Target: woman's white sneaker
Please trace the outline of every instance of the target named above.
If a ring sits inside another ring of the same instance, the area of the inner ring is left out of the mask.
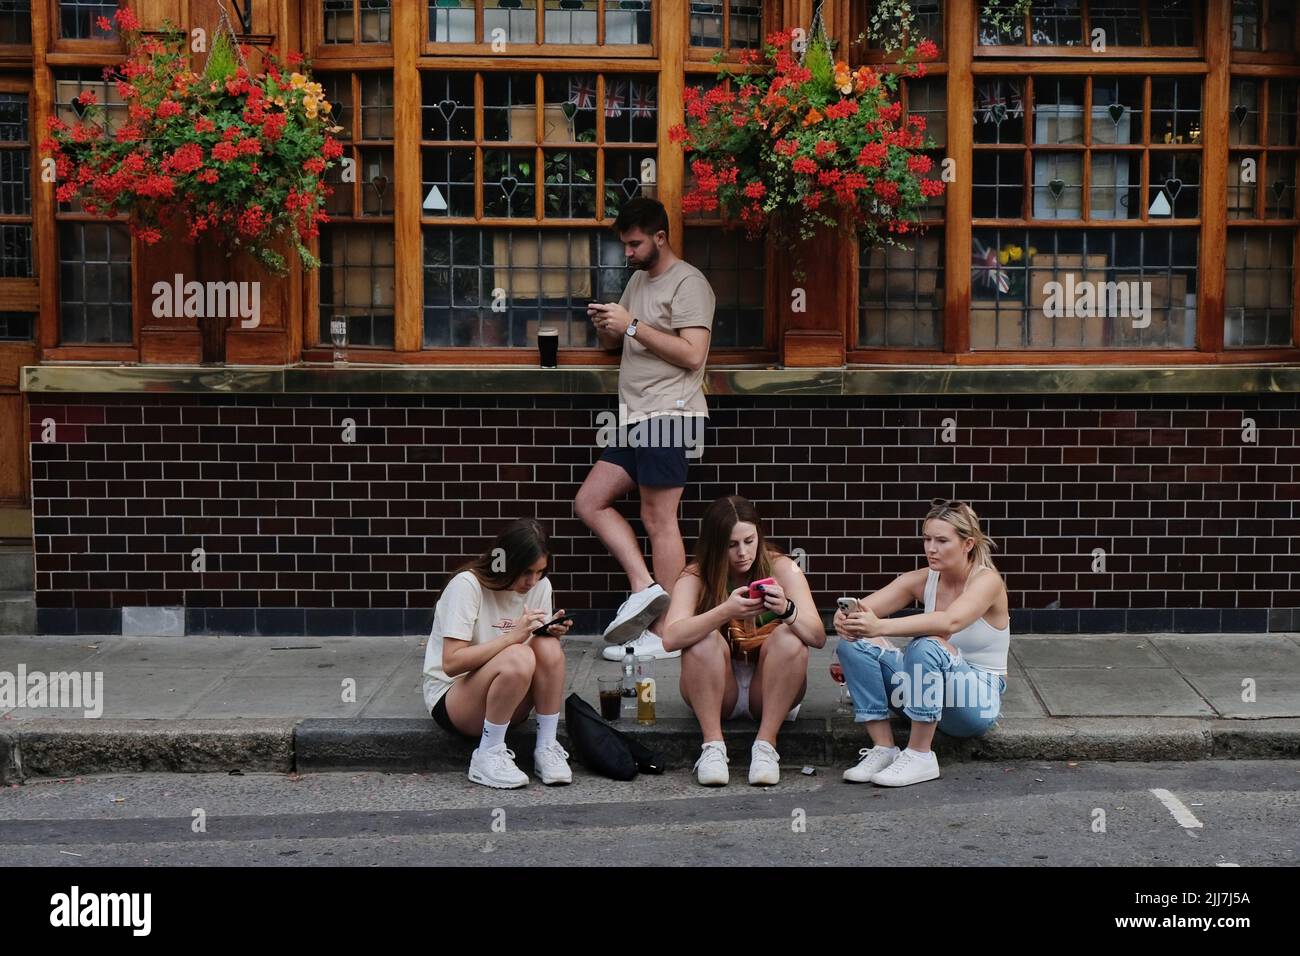
[[[668,607],[670,600],[668,593],[657,582],[648,587],[630,595],[620,607],[614,619],[604,632],[605,641],[612,644],[624,644],[639,637],[644,630]]]
[[[779,755],[771,745],[761,740],[756,740],[751,751],[751,762],[749,772],[749,784],[754,785],[774,785],[778,783],[780,778],[779,765]]]
[[[534,751],[534,765],[537,775],[544,785],[568,784],[572,782],[572,773],[567,761],[569,755],[558,742],[554,742],[544,749],[538,749]]]
[[[844,780],[851,783],[859,783],[870,782],[873,776],[890,766],[899,755],[899,747],[884,747],[877,745],[869,748],[858,751],[861,758],[858,764],[845,770],[842,775]]]
[[[497,789],[511,789],[525,786],[528,782],[528,776],[516,766],[513,760],[515,754],[503,743],[486,750],[478,748],[472,754],[468,777],[473,782]]]
[[[880,786],[899,787],[932,780],[941,776],[937,759],[933,752],[921,753],[910,749],[904,750],[890,765],[872,777],[871,782]]]
[[[694,765],[698,783],[707,786],[722,786],[727,784],[729,780],[728,761],[726,754],[725,744],[721,741],[711,741],[703,745],[701,755]]]

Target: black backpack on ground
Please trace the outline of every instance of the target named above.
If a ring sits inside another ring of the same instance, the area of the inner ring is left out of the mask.
[[[575,692],[570,694],[565,703],[565,719],[567,735],[577,760],[591,771],[616,780],[625,781],[633,779],[638,771],[649,774],[661,774],[665,769],[661,760],[639,742],[610,726],[595,709]]]

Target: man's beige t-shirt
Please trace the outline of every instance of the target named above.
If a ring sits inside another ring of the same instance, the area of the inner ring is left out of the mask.
[[[619,372],[619,397],[626,410],[629,423],[664,414],[707,416],[708,410],[703,391],[704,367],[694,371],[676,366],[658,357],[633,336],[625,335]],[[649,325],[666,332],[689,327],[702,327],[711,330],[714,317],[715,296],[706,278],[697,268],[680,259],[658,276],[652,278],[643,269],[633,273],[618,303],[639,321],[639,326]]]

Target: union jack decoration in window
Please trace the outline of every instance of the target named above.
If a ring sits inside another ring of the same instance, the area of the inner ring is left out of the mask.
[[[657,105],[655,85],[619,80],[607,80],[605,114],[609,119],[622,116],[624,109],[630,109],[632,119],[652,119]],[[596,89],[593,77],[571,77],[568,82],[569,94],[566,101],[580,109],[594,109],[596,104]]]
[[[1000,123],[1008,117],[1016,118],[1023,117],[1024,109],[1020,84],[1013,81],[994,80],[979,86],[978,91],[978,101],[975,113],[981,122]]]

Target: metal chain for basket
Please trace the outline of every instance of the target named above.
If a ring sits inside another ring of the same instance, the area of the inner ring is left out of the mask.
[[[826,34],[824,21],[822,15],[824,0],[814,0],[814,7],[808,37],[808,42],[804,49],[799,55],[798,61],[802,66],[808,50],[814,42],[821,42],[829,55],[831,51],[829,39]]]
[[[241,65],[247,70],[248,65],[237,33],[227,11],[225,0],[218,0],[218,10],[220,18],[219,28],[224,28],[229,35],[231,41]]]

